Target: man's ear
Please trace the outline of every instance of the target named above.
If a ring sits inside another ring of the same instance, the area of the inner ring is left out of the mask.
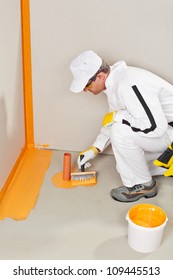
[[[100,72],[97,76],[100,80],[105,81],[106,79],[106,74],[104,72]]]

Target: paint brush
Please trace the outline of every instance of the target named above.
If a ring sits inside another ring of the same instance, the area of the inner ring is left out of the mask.
[[[81,168],[81,172],[72,172],[71,175],[71,181],[72,185],[83,185],[83,186],[87,185],[91,185],[96,184],[96,172],[95,170],[85,171],[85,165],[82,165]],[[84,155],[80,155],[80,162],[83,159]]]

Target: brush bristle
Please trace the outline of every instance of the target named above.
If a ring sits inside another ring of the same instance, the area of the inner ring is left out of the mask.
[[[86,172],[75,172],[71,173],[71,181],[72,185],[91,185],[96,184],[96,171],[90,171]]]

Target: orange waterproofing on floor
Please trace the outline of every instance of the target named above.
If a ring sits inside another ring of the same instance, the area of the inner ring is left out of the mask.
[[[8,217],[12,218],[16,220],[22,220],[26,218],[29,214],[31,210],[35,205],[44,178],[45,172],[49,166],[51,157],[52,155],[52,151],[35,149],[30,148],[26,150],[10,183],[8,188],[5,193],[1,201],[0,206],[0,220]]]
[[[76,165],[71,166],[71,154],[69,153],[64,153],[63,170],[63,171],[58,173],[53,176],[52,181],[52,182],[56,187],[61,188],[73,188],[79,186],[92,186],[96,184],[96,175],[94,171],[94,177],[92,171],[90,174],[89,176],[89,172],[79,172]]]
[[[76,181],[76,182],[71,180],[65,181],[63,178],[63,171],[58,173],[57,173],[53,176],[52,181],[52,183],[56,186],[54,187],[61,188],[73,188],[81,186],[86,187],[91,187],[95,186],[96,182],[96,181],[92,179],[90,180],[88,180],[88,182],[83,179],[81,180]],[[76,170],[77,169],[73,170],[76,171]]]
[[[0,194],[0,219],[9,218],[13,219],[18,220],[26,219],[31,210],[35,205],[44,177],[49,165],[52,156],[52,152],[47,150],[39,150],[34,147],[34,140],[33,117],[32,94],[31,62],[30,32],[30,25],[29,0],[21,0],[21,11],[22,33],[22,46],[23,68],[24,101],[25,117],[25,145],[22,150],[20,155],[15,164]]]

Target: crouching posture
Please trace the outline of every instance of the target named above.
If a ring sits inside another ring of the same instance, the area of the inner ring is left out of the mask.
[[[117,61],[114,65],[110,66],[102,60],[102,58],[92,51],[86,51],[75,57],[69,66],[73,75],[73,79],[70,90],[75,93],[83,91],[88,91],[96,95],[103,91],[106,95],[109,106],[109,113],[103,118],[103,125],[94,143],[86,150],[80,153],[84,155],[82,162],[78,157],[78,163],[79,169],[84,163],[87,168],[90,164],[90,160],[95,158],[99,152],[103,152],[106,147],[111,143],[117,166],[117,171],[119,172],[123,185],[111,190],[111,196],[116,200],[123,202],[130,202],[135,201],[142,197],[148,198],[157,195],[157,189],[156,182],[152,177],[158,175],[173,176],[173,144],[169,144],[173,142],[173,86],[161,78],[150,72],[139,68],[129,66],[123,61]],[[167,154],[167,160],[163,159],[166,153],[168,154],[168,148],[170,152],[168,157]]]

